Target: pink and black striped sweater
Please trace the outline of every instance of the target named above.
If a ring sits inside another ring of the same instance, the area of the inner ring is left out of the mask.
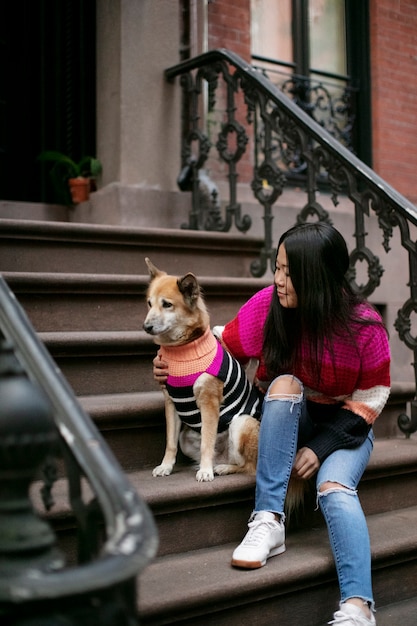
[[[218,378],[224,383],[223,394],[223,400],[220,409],[218,432],[226,431],[234,415],[247,414],[259,418],[262,401],[261,395],[256,388],[252,387],[240,363],[230,355],[213,335],[209,327],[202,336],[190,343],[182,346],[161,346],[160,351],[161,357],[168,363],[169,375],[166,382],[166,388],[174,404],[181,421],[198,432],[201,428],[201,417],[193,392],[193,386],[197,379],[202,373],[206,372]]]
[[[387,334],[381,325],[358,325],[355,331],[356,346],[347,338],[339,337],[334,346],[333,360],[328,350],[324,349],[320,380],[316,385],[307,357],[290,372],[302,381],[309,413],[315,424],[315,434],[306,446],[314,450],[321,462],[336,449],[357,447],[364,441],[372,425],[383,409],[390,394],[390,352]],[[272,285],[258,292],[242,306],[236,317],[222,329],[221,340],[228,351],[243,364],[253,358],[258,360],[257,379],[259,385],[265,388],[269,382],[262,353],[264,327],[275,287]],[[381,320],[378,312],[367,303],[359,305],[358,314],[364,318]]]

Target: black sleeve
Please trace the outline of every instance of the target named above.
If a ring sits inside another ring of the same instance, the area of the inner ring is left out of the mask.
[[[333,451],[344,448],[352,449],[361,445],[365,440],[369,432],[371,427],[363,418],[347,409],[339,408],[331,421],[317,424],[317,434],[310,441],[306,443],[306,447],[310,448],[317,456],[321,464]]]

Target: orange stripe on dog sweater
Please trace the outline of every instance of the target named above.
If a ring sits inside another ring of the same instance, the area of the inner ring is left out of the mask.
[[[188,344],[177,346],[161,346],[160,350],[162,359],[168,362],[169,374],[172,376],[185,376],[206,371],[211,364],[216,354],[218,347],[218,341],[211,332],[209,326],[202,336]]]

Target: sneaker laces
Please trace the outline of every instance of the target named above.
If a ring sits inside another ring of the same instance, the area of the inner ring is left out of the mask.
[[[268,534],[270,530],[276,530],[277,522],[273,520],[266,520],[262,519],[258,520],[255,519],[248,524],[249,529],[242,543],[242,545],[255,547],[262,543],[264,539]]]
[[[348,624],[358,626],[364,626],[372,622],[367,618],[365,614],[363,616],[359,615],[353,615],[349,614],[349,615],[342,611],[338,611],[334,613],[334,619],[327,623],[330,625],[335,624]]]

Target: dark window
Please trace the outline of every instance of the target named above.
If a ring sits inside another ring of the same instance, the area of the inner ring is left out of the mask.
[[[262,69],[274,83],[335,137],[367,163],[371,165],[369,58],[369,13],[367,0],[256,0],[252,0],[252,63]]]
[[[0,200],[55,202],[48,174],[48,164],[40,164],[36,158],[42,150],[57,150],[67,154],[77,161],[85,154],[95,156],[95,69],[96,65],[95,0],[60,0],[56,2],[45,0],[22,0],[3,4],[0,21]]]

